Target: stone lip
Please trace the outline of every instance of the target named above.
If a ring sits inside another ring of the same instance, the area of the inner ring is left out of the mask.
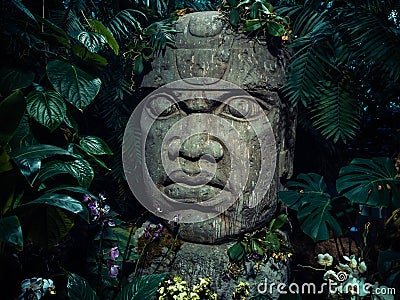
[[[284,83],[284,49],[278,49],[272,54],[268,45],[262,45],[238,33],[233,33],[227,20],[219,11],[207,11],[188,14],[178,20],[175,24],[176,33],[174,48],[168,46],[164,53],[156,57],[152,63],[152,69],[149,73],[144,75],[141,85],[143,88],[147,87],[156,88],[181,79],[193,77],[205,77],[220,78],[235,84],[242,88],[250,90],[276,90]]]

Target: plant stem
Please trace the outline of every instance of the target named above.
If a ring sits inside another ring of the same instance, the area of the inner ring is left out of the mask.
[[[96,291],[98,295],[101,283],[101,279],[102,263],[102,244],[104,228],[104,223],[101,224],[100,238],[99,242],[98,261],[98,269],[97,280]]]
[[[175,245],[175,244],[178,239],[180,232],[181,227],[178,223],[178,230],[174,239],[166,254],[164,255],[162,259],[159,263],[156,268],[153,272],[153,274],[156,273],[159,268],[163,263],[167,257],[168,257],[172,250]]]

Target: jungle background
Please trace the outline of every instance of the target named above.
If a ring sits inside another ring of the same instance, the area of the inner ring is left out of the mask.
[[[166,274],[153,275],[151,289],[136,272],[141,258],[134,250],[138,243],[132,239],[135,228],[150,217],[135,200],[125,181],[121,161],[121,145],[125,126],[131,113],[147,92],[140,90],[141,77],[149,71],[152,58],[162,53],[166,46],[173,46],[174,34],[172,23],[182,15],[196,11],[221,9],[235,30],[244,32],[252,39],[263,37],[284,47],[291,57],[287,70],[287,80],[279,93],[298,110],[297,137],[293,180],[286,183],[289,191],[281,196],[288,209],[294,254],[292,272],[293,280],[323,280],[316,263],[318,253],[330,252],[337,260],[355,253],[367,262],[370,276],[381,284],[400,287],[400,255],[399,251],[400,223],[396,209],[400,208],[400,83],[400,3],[394,0],[332,1],[301,0],[273,1],[256,0],[234,1],[101,0],[29,1],[7,0],[1,2],[0,133],[0,162],[1,202],[0,237],[2,299],[16,299],[21,293],[21,281],[32,277],[53,278],[57,294],[47,293],[44,298],[79,299],[152,299]],[[314,224],[299,216],[304,201],[315,204],[313,213],[321,213],[321,203],[329,208],[323,223],[328,225],[328,235],[308,231]],[[22,297],[43,297],[45,284],[41,282]],[[118,245],[119,259],[111,249]],[[316,191],[322,198],[314,197]]]

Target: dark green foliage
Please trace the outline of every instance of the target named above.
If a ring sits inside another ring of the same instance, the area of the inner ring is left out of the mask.
[[[161,274],[152,274],[134,278],[132,282],[127,284],[119,294],[117,295],[116,300],[152,300],[157,291],[160,284],[164,279],[168,273],[163,273]]]
[[[329,230],[332,230],[336,236],[342,236],[342,229],[335,217],[335,209],[332,205],[332,201],[331,197],[327,192],[327,186],[322,176],[312,173],[307,174],[299,174],[295,180],[287,182],[286,186],[292,190],[279,192],[279,198],[290,208],[297,211],[297,217],[301,225],[301,229],[315,241],[330,239]]]
[[[398,23],[390,16],[399,11],[398,2],[388,1],[335,1],[331,2],[315,1],[284,1],[277,9],[277,14],[290,17],[293,32],[290,46],[295,51],[287,75],[287,81],[282,89],[291,103],[295,105],[300,102],[305,106],[310,107],[314,126],[326,137],[336,142],[340,141],[347,142],[356,136],[360,128],[361,113],[372,97],[379,101],[375,89],[371,79],[382,84],[393,91],[393,84],[398,83],[400,71],[399,59],[400,35]],[[399,104],[399,95],[398,90],[389,100]],[[388,99],[383,100],[388,104]]]
[[[346,197],[353,203],[364,204],[376,207],[390,207],[394,209],[400,208],[400,179],[392,162],[389,158],[385,158],[362,159],[358,158],[353,160],[349,165],[342,168],[337,181],[337,190]]]

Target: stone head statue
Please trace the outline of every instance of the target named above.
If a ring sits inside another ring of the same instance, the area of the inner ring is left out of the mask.
[[[291,175],[294,146],[295,114],[279,96],[278,91],[283,79],[283,56],[279,49],[273,52],[241,35],[233,33],[218,12],[200,12],[187,15],[177,21],[175,48],[169,48],[152,63],[152,69],[143,79],[141,87],[153,90],[132,114],[124,136],[123,155],[125,173],[131,189],[142,204],[153,213],[170,221],[181,223],[181,236],[186,240],[199,243],[217,243],[244,232],[253,230],[270,220],[277,211],[277,191],[281,188],[280,179]],[[139,141],[133,134],[139,127],[141,136]],[[139,166],[131,161],[140,161]]]

